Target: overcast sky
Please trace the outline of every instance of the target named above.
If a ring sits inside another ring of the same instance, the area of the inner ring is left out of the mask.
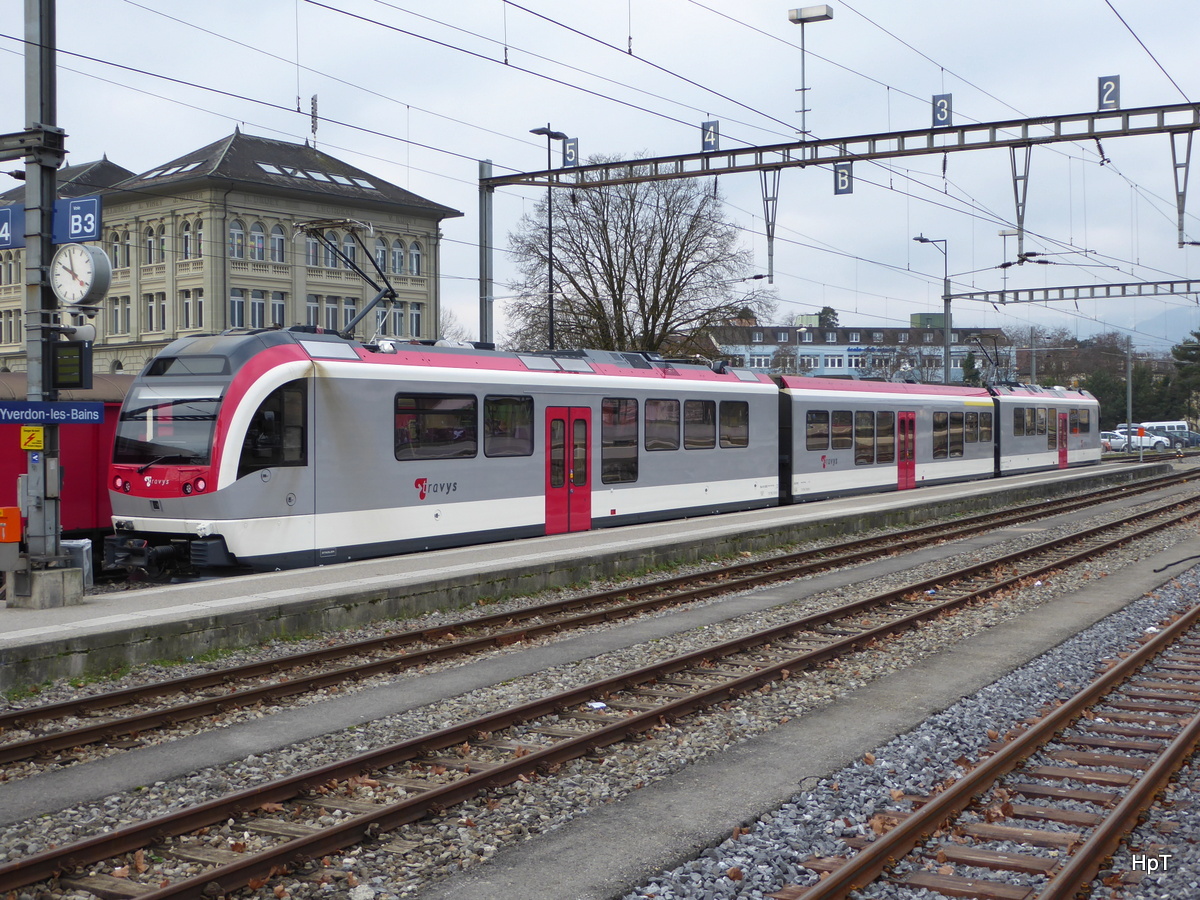
[[[477,335],[478,162],[490,158],[500,172],[544,169],[547,145],[528,130],[546,124],[579,139],[581,155],[666,155],[699,151],[701,121],[719,120],[724,149],[793,141],[800,127],[800,28],[787,20],[788,5],[760,0],[614,0],[589,4],[543,0],[262,0],[211,0],[190,4],[152,0],[58,0],[59,114],[72,164],[107,157],[139,174],[241,128],[249,133],[297,141],[310,137],[310,97],[319,95],[319,148],[466,215],[444,222],[442,295],[459,320]],[[832,173],[816,167],[782,173],[774,263],[781,321],[831,305],[846,325],[902,326],[912,312],[940,312],[943,259],[936,246],[914,243],[915,234],[947,240],[954,291],[1200,278],[1200,247],[1178,248],[1170,142],[1163,136],[1105,139],[1103,165],[1094,141],[1034,148],[1028,187],[1026,250],[1041,251],[1052,264],[995,269],[1016,256],[1016,240],[998,235],[1016,224],[1009,154],[1001,149],[856,164],[854,194],[834,197]],[[1120,75],[1123,109],[1200,101],[1200,10],[1195,0],[907,0],[832,2],[834,19],[806,26],[808,130],[822,139],[929,127],[933,94],[952,94],[955,124],[1095,111],[1100,76]],[[955,305],[955,327],[1062,325],[1081,337],[1118,329],[1145,349],[1165,349],[1200,325],[1195,296],[1004,306],[965,301]],[[23,3],[0,2],[0,77],[5,85],[0,132],[18,131],[28,123],[21,103]],[[721,177],[720,187],[761,272],[767,262],[760,180],[751,174]],[[519,187],[499,191],[494,210],[499,245],[541,190]],[[1193,180],[1185,238],[1200,241],[1200,180]],[[511,278],[512,268],[500,252],[496,279]]]

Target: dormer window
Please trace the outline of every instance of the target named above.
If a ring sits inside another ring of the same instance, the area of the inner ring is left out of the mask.
[[[836,332],[830,331],[825,333],[825,339],[827,343],[837,343],[837,336]]]
[[[759,331],[754,331],[751,335],[751,343],[763,343],[763,332]]]

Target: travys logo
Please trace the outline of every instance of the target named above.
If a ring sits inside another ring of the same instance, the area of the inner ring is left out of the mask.
[[[426,478],[419,478],[414,481],[414,488],[418,491],[419,499],[424,501],[429,494],[448,494],[457,491],[457,482],[431,482]]]

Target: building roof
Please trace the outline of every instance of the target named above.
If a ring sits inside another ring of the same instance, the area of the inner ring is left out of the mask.
[[[131,177],[135,173],[110,161],[106,157],[100,160],[64,167],[57,170],[57,195],[61,198],[71,198],[97,194],[110,188],[114,185]],[[20,186],[0,194],[0,204],[23,202],[25,195],[25,186]]]
[[[273,188],[293,196],[299,193],[311,193],[315,199],[351,201],[358,205],[404,206],[414,212],[440,220],[464,215],[459,211],[431,201],[364,171],[311,146],[249,135],[236,130],[233,134],[117,184],[113,190],[145,192],[168,188],[173,191],[198,182],[215,181],[232,184],[243,184],[256,191]]]

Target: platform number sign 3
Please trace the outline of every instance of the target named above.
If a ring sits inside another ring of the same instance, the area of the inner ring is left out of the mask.
[[[952,124],[952,94],[941,94],[932,96],[932,127],[950,127]]]
[[[1099,77],[1098,82],[1098,111],[1120,110],[1120,75]]]

